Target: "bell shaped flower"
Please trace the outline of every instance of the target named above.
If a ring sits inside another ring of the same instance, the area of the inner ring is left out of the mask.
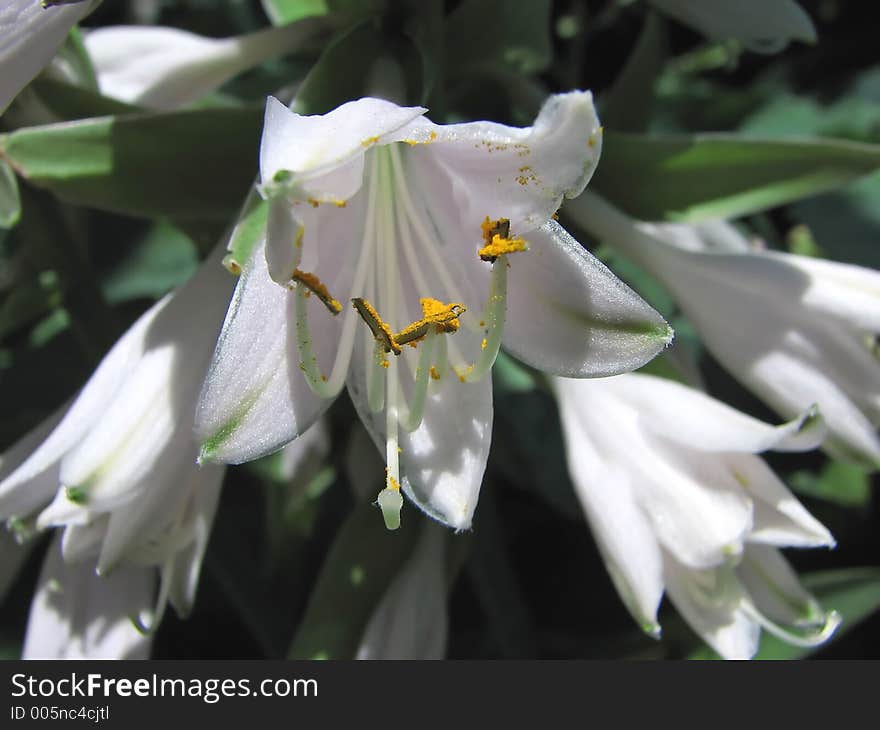
[[[880,367],[874,344],[880,329],[880,273],[858,266],[754,248],[732,225],[718,221],[701,226],[637,224],[597,196],[586,194],[566,209],[583,227],[614,246],[651,272],[667,287],[714,357],[746,386],[788,419],[817,402],[830,431],[825,447],[835,457],[876,467],[880,464],[880,444],[875,426],[880,422]]]
[[[86,0],[71,4],[58,4],[42,3],[37,0],[4,0],[0,12],[0,115],[4,112],[11,101],[51,60],[63,43],[70,29],[96,7],[100,0]]]
[[[265,61],[297,49],[327,29],[327,23],[319,19],[311,18],[276,28],[271,27],[238,37],[214,39],[171,27],[111,26],[90,31],[86,34],[84,43],[94,66],[99,88],[103,94],[123,101],[157,110],[171,109],[193,101],[217,88],[235,76]]]
[[[264,199],[265,234],[245,262],[195,418],[204,461],[239,463],[276,450],[305,430],[346,385],[359,414],[387,460],[386,483],[378,498],[389,529],[398,526],[403,492],[429,515],[460,530],[470,525],[489,450],[492,416],[491,368],[502,344],[520,359],[543,370],[582,378],[636,369],[668,344],[672,332],[660,316],[579,245],[552,217],[563,198],[581,192],[596,167],[602,136],[589,93],[579,92],[550,97],[531,128],[513,128],[489,122],[436,125],[423,116],[426,110],[369,97],[350,102],[323,116],[300,116],[273,98],[268,99],[260,156],[260,192]]]
[[[736,39],[753,52],[774,53],[783,50],[792,39],[814,44],[817,38],[815,28],[809,16],[795,0],[741,0],[734,2],[723,0],[649,0],[656,8],[714,40]]]
[[[25,458],[25,449],[33,446],[36,434],[30,434],[10,450],[10,461],[20,462],[0,483],[0,516],[23,538],[34,528],[63,527],[62,551],[66,562],[88,562],[103,577],[134,566],[158,568],[161,580],[152,625],[156,625],[168,601],[184,614],[193,603],[197,579],[219,495],[224,467],[213,465],[198,468],[192,426],[197,397],[234,281],[214,254],[183,287],[155,304],[118,340],[72,403],[40,429],[47,435]]]
[[[756,651],[761,627],[796,644],[814,645],[826,639],[840,621],[836,613],[826,614],[800,586],[778,548],[834,546],[830,533],[810,515],[757,454],[766,450],[799,451],[816,447],[825,430],[815,410],[777,428],[742,413],[692,388],[653,376],[628,374],[600,380],[554,379],[570,474],[610,575],[625,605],[646,633],[659,638],[657,612],[664,590],[694,630],[724,658],[750,658]]]
[[[412,552],[391,583],[368,621],[356,655],[356,659],[421,660],[445,658],[448,626],[445,533],[438,525],[426,522]]]

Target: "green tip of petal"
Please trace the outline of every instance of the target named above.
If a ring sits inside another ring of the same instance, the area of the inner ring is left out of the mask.
[[[377,500],[378,505],[381,509],[386,528],[389,530],[395,530],[399,528],[401,523],[400,514],[403,503],[403,499],[399,491],[387,487],[379,493]]]
[[[798,433],[803,433],[817,427],[821,426],[823,419],[818,404],[812,404],[804,414],[801,422],[798,427]]]
[[[653,621],[647,621],[642,623],[640,628],[645,634],[654,639],[658,640],[661,638],[662,632],[661,626],[657,623]]]
[[[65,496],[67,499],[75,504],[80,505],[85,504],[87,500],[87,493],[85,489],[81,487],[69,486],[64,487]]]

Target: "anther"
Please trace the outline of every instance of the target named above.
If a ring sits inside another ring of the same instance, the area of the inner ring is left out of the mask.
[[[423,297],[420,301],[424,315],[422,319],[412,323],[393,336],[394,341],[399,345],[415,343],[423,339],[429,332],[433,331],[440,334],[457,332],[459,325],[458,318],[467,310],[463,304],[457,303],[445,304],[435,299]]]
[[[396,355],[401,354],[401,346],[396,342],[392,333],[389,327],[381,318],[373,306],[366,300],[362,298],[352,298],[352,302],[355,309],[368,326],[376,340],[381,344],[385,352],[392,352]]]
[[[315,274],[296,269],[293,273],[292,280],[307,288],[310,292],[314,293],[325,306],[334,316],[339,314],[342,310],[342,305],[332,296],[327,288]]]
[[[524,239],[517,237],[510,237],[510,223],[508,219],[491,220],[487,217],[481,224],[483,239],[486,244],[477,251],[481,260],[493,263],[499,256],[528,250],[528,244]]]

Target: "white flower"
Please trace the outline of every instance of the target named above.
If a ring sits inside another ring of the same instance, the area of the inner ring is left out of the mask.
[[[491,369],[501,343],[524,362],[550,372],[580,377],[606,375],[636,368],[666,346],[672,334],[662,318],[591,256],[551,218],[564,196],[578,194],[590,178],[599,155],[601,133],[589,93],[577,92],[550,98],[532,128],[518,129],[487,122],[439,126],[423,118],[424,108],[405,108],[372,97],[349,103],[323,116],[299,116],[274,99],[268,100],[261,152],[261,194],[269,201],[265,241],[245,264],[201,398],[196,423],[204,460],[237,463],[274,451],[306,429],[346,385],[364,423],[387,458],[387,480],[378,500],[390,528],[398,525],[402,490],[429,515],[460,530],[470,526],[492,436]]]
[[[114,26],[89,31],[85,36],[85,45],[94,65],[99,87],[104,95],[154,109],[170,109],[190,102],[217,88],[238,74],[267,60],[298,48],[326,27],[326,23],[313,19],[303,21],[276,28],[269,28],[238,37],[215,39],[168,27]]]
[[[224,471],[220,466],[197,467],[192,425],[196,400],[233,282],[214,254],[188,283],[153,306],[120,338],[67,410],[52,417],[59,422],[26,459],[25,448],[32,447],[36,435],[30,434],[10,451],[20,464],[0,482],[0,516],[21,533],[26,532],[35,513],[37,528],[64,527],[62,550],[67,562],[86,562],[101,575],[112,575],[130,565],[158,567],[161,579],[152,626],[156,624],[169,600],[181,614],[190,609]]]
[[[793,0],[738,0],[734,3],[727,0],[649,0],[654,6],[683,23],[691,26],[709,38],[716,40],[737,39],[753,52],[774,53],[786,47],[792,39],[814,44],[817,38],[815,28],[808,14]]]
[[[71,28],[97,5],[99,0],[88,1],[44,8],[38,0],[4,0],[0,12],[0,115],[4,112],[10,102],[51,60],[60,47]]]
[[[426,522],[411,555],[402,566],[369,619],[356,654],[356,659],[444,659],[448,630],[445,534],[439,526]]]
[[[87,562],[68,564],[63,557],[60,537],[52,541],[45,558],[36,593],[31,606],[22,653],[22,659],[144,659],[149,657],[151,638],[138,630],[132,620],[151,605],[155,586],[153,571],[137,566],[123,566],[105,578],[95,575],[93,565]]]
[[[624,603],[645,631],[659,637],[657,610],[664,590],[693,628],[724,658],[749,658],[756,650],[761,626],[791,642],[811,645],[825,640],[840,621],[836,614],[825,614],[799,584],[777,548],[833,546],[831,534],[807,512],[756,453],[770,449],[784,451],[814,448],[824,435],[821,420],[814,412],[782,426],[772,427],[686,386],[651,376],[632,374],[598,380],[554,379],[572,479],[612,579]]]
[[[838,458],[859,461],[874,467],[880,465],[880,443],[875,425],[880,421],[880,368],[874,348],[874,339],[880,332],[880,273],[866,268],[777,252],[754,250],[732,226],[718,221],[702,226],[638,224],[595,196],[586,194],[566,208],[582,226],[618,248],[651,272],[668,288],[716,360],[787,419],[817,402],[831,434],[825,448]]]

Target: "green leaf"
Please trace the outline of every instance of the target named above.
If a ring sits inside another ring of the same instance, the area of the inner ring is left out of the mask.
[[[256,108],[222,108],[105,117],[20,129],[0,138],[0,151],[21,176],[37,186],[49,190],[68,202],[127,214],[192,219],[227,218],[238,205],[251,184],[256,170],[262,111]]]
[[[869,503],[871,496],[870,474],[858,466],[841,462],[829,461],[819,473],[809,470],[798,471],[789,478],[790,485],[799,494],[832,502],[845,507],[864,507]]]
[[[298,629],[288,654],[290,659],[350,659],[354,657],[370,616],[399,569],[411,553],[415,543],[421,518],[412,507],[404,513],[400,529],[392,532],[385,529],[379,510],[371,504],[358,505],[338,532],[311,595],[304,619]]]
[[[30,87],[47,110],[59,120],[71,120],[102,116],[129,114],[143,111],[139,107],[101,95],[94,91],[49,78],[41,77],[32,83]]]
[[[750,214],[836,188],[880,168],[880,146],[825,139],[752,139],[730,134],[709,134],[665,136],[648,136],[609,132],[605,136],[600,164],[591,184],[592,188],[635,217],[647,220],[670,219],[690,222],[715,217],[736,217]]]
[[[102,279],[102,292],[109,303],[116,304],[138,298],[157,299],[169,291],[185,282],[197,268],[199,261],[196,248],[192,241],[177,228],[166,222],[158,222],[143,237],[125,250],[125,257]]]
[[[12,228],[19,220],[21,212],[21,202],[15,173],[4,160],[0,159],[0,228]]]
[[[547,0],[532,0],[525,2],[518,0],[464,0],[447,19],[445,47],[451,50],[447,60],[450,73],[467,74],[469,68],[495,65],[499,64],[518,74],[533,74],[546,69],[552,60],[551,25],[551,3]]]
[[[308,114],[323,114],[348,101],[364,96],[367,91],[365,87],[366,75],[376,61],[387,52],[387,41],[372,23],[365,22],[344,33],[331,42],[298,89],[295,102],[295,110]]]
[[[626,63],[600,107],[602,123],[609,129],[628,132],[640,132],[645,130],[650,116],[654,98],[653,90],[659,74],[663,68],[667,55],[667,42],[664,22],[656,12],[650,12],[647,17],[645,23],[636,45]]]
[[[304,18],[327,15],[328,11],[327,3],[323,0],[262,0],[263,8],[273,25],[279,26],[294,22]]]

